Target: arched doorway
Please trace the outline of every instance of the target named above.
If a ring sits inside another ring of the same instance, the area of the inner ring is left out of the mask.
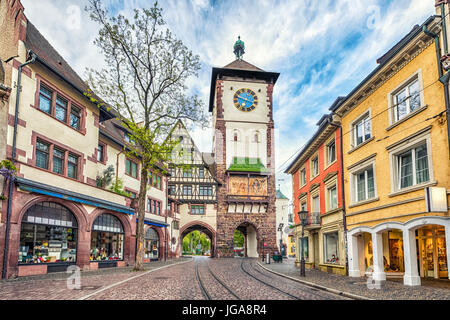
[[[91,236],[91,245],[90,260],[92,261],[106,263],[106,262],[123,261],[124,257],[124,231],[123,226],[118,218],[111,214],[104,213],[98,216],[92,225]]]
[[[258,250],[258,234],[257,230],[255,226],[248,222],[243,222],[235,229],[240,232],[244,235],[244,257],[253,258],[257,258],[259,257]]]
[[[197,230],[195,230],[186,234],[182,239],[182,251],[183,255],[192,255],[211,256],[211,238],[206,234]]]
[[[148,228],[148,229],[145,234],[144,241],[144,258],[147,259],[154,260],[158,260],[160,255],[160,238],[156,230],[152,228]]]
[[[53,270],[52,265],[76,263],[77,255],[78,223],[72,212],[65,207],[57,203],[51,202],[41,202],[34,205],[27,210],[22,219],[20,237],[18,264],[34,264],[45,263],[49,265],[48,272],[57,271],[61,270]]]
[[[243,233],[239,230],[235,230],[234,232],[233,243],[233,249],[235,257],[245,257],[245,237]]]
[[[183,226],[180,230],[180,249],[183,255],[185,253],[183,249],[183,241],[187,235],[197,230],[200,234],[204,234],[209,240],[210,245],[209,249],[204,250],[205,255],[208,255],[215,258],[216,252],[215,248],[216,246],[216,234],[213,228],[207,224],[202,222],[195,222],[195,221]],[[202,250],[203,248],[205,246],[202,246]]]

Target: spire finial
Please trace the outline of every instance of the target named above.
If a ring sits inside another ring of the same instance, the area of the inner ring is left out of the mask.
[[[239,35],[237,40],[234,45],[234,54],[236,55],[236,59],[241,60],[242,60],[243,55],[245,52],[245,47],[244,42],[240,39],[240,35]]]

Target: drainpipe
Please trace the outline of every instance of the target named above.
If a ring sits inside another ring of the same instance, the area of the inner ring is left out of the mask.
[[[346,255],[345,253],[346,276],[348,276],[349,275],[348,270],[348,252],[347,247],[348,249],[347,236],[347,230],[346,211],[345,198],[344,177],[343,156],[343,137],[342,126],[340,125],[336,125],[331,122],[331,119],[329,119],[329,124],[339,129],[340,133],[340,159],[341,183],[342,203],[343,217],[344,239],[345,249]]]
[[[35,62],[38,56],[30,50],[27,56],[27,61],[19,66],[18,71],[17,89],[16,96],[15,112],[14,127],[13,135],[12,158],[12,163],[14,164],[16,159],[17,145],[17,136],[18,122],[20,99],[21,85],[21,81],[22,69],[26,66]],[[7,214],[5,236],[5,246],[4,251],[3,262],[2,279],[6,279],[7,273],[7,266],[9,250],[9,240],[10,224],[12,205],[12,200],[14,183],[14,179],[10,178],[9,181],[8,199],[7,210]]]
[[[447,132],[449,157],[450,155],[450,104],[449,89],[449,85],[450,71],[443,75],[443,68],[441,62],[441,55],[440,50],[439,35],[428,30],[428,25],[423,25],[423,31],[426,35],[435,39],[436,53],[438,68],[439,76],[439,80],[443,83],[444,87],[444,93],[446,110]],[[445,29],[443,32],[446,39],[446,35]],[[443,21],[445,20],[445,14],[444,16]]]

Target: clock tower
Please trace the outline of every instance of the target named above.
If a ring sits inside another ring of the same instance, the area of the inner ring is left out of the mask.
[[[213,68],[212,72],[209,111],[213,114],[214,134],[213,140],[214,170],[219,186],[217,194],[217,224],[216,245],[218,257],[234,257],[233,249],[238,245],[233,242],[235,229],[244,235],[243,254],[247,257],[262,257],[263,253],[273,252],[277,250],[276,241],[276,221],[275,202],[276,198],[275,175],[274,123],[272,98],[274,86],[280,73],[267,72],[243,60],[244,44],[239,38],[234,47],[236,60],[221,68]]]

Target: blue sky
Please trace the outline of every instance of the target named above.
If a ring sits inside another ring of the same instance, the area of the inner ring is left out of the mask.
[[[245,60],[267,71],[281,72],[274,94],[274,113],[276,128],[276,160],[279,183],[284,194],[291,199],[292,195],[290,177],[282,173],[290,159],[307,141],[316,129],[316,123],[338,96],[347,94],[377,66],[376,61],[417,24],[421,24],[425,19],[434,13],[434,0],[287,0],[283,1],[255,0],[163,0],[158,3],[163,7],[165,19],[174,34],[201,58],[202,68],[198,78],[189,80],[189,89],[202,95],[206,106],[208,101],[211,70],[213,66],[223,66],[234,60],[232,47],[239,34],[246,45]],[[72,1],[66,0],[22,0],[26,15],[82,77],[87,67],[99,67],[103,62],[98,50],[92,43],[99,27],[91,21],[84,10],[87,0]],[[136,8],[152,6],[153,1],[137,0],[103,0],[111,10],[128,15]],[[192,133],[197,145],[204,152],[211,151],[212,131],[197,129]]]

